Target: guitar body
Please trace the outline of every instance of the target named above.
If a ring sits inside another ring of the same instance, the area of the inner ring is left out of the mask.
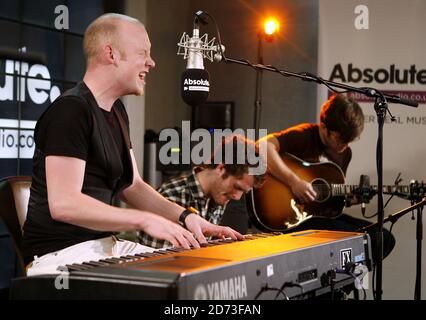
[[[258,229],[269,231],[278,231],[282,232],[293,228],[313,216],[334,218],[340,215],[345,204],[345,196],[331,196],[331,190],[330,183],[337,184],[343,184],[345,179],[343,171],[335,164],[331,162],[319,163],[308,163],[290,154],[283,154],[282,159],[287,166],[297,175],[302,179],[312,183],[318,194],[317,200],[305,205],[298,204],[292,193],[291,189],[276,179],[271,175],[268,174],[262,187],[252,191],[248,197],[248,207],[251,220]]]

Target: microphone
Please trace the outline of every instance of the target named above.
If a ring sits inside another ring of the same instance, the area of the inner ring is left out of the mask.
[[[209,95],[210,83],[210,77],[208,71],[204,69],[203,59],[206,58],[211,61],[220,61],[222,57],[218,46],[214,44],[215,38],[212,38],[209,42],[207,33],[200,37],[199,34],[199,21],[204,24],[207,23],[204,11],[199,11],[195,14],[192,38],[184,32],[178,44],[178,55],[182,55],[188,60],[186,70],[182,73],[181,80],[181,95],[184,102],[193,107],[200,105],[206,101]],[[222,52],[224,51],[224,47],[222,45]]]
[[[361,203],[361,209],[363,216],[365,213],[366,207],[366,203],[369,203],[370,200],[374,194],[374,192],[371,187],[370,184],[370,179],[368,175],[361,175],[360,178],[359,186],[356,191],[356,196]]]
[[[410,183],[409,188],[409,192],[406,196],[406,199],[410,200],[413,203],[421,201],[422,198],[425,197],[426,191],[426,185],[423,181],[421,182],[420,182],[416,180],[411,180]]]
[[[196,106],[205,102],[208,98],[210,85],[209,81],[210,79],[208,71],[204,69],[203,58],[203,54],[201,50],[203,44],[199,36],[199,26],[196,17],[194,23],[194,27],[192,37],[188,42],[188,58],[186,70],[182,73],[181,80],[181,95],[183,100],[190,106]]]
[[[362,194],[361,199],[362,197],[361,210],[363,215],[365,214],[366,208],[366,201],[369,201],[367,197],[367,200],[365,200],[365,188],[369,188],[370,186],[370,180],[368,175],[361,175],[360,177],[360,181],[359,186],[361,190]]]

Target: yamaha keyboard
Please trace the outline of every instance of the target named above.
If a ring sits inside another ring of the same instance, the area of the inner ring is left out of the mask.
[[[69,273],[60,275],[47,275],[17,278],[12,281],[10,299],[211,299],[298,299],[317,296],[330,291],[353,283],[356,276],[347,267],[368,266],[371,259],[370,241],[367,234],[346,232],[309,230],[287,234],[257,234],[247,235],[244,241],[235,241],[228,239],[211,241],[204,247],[197,249],[189,249],[175,248],[159,250],[151,253],[92,261],[61,267]]]

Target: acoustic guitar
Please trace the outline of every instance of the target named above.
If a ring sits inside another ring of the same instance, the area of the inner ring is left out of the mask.
[[[354,195],[359,189],[360,185],[346,185],[344,173],[339,166],[332,162],[311,163],[304,161],[288,153],[284,153],[281,157],[285,164],[297,175],[302,179],[311,183],[317,194],[316,199],[312,202],[305,204],[298,203],[293,194],[290,188],[272,176],[268,174],[262,187],[252,190],[247,198],[247,202],[250,219],[257,228],[267,231],[275,231],[284,232],[299,225],[303,222],[312,217],[335,218],[341,214],[345,204],[345,200],[348,195]],[[425,183],[417,183],[409,186],[383,186],[383,194],[395,194],[405,196],[408,200],[410,195],[420,197],[425,195]],[[377,191],[377,187],[371,186],[371,192]]]

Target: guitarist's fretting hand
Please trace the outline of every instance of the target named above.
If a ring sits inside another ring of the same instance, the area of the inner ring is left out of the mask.
[[[290,183],[290,187],[294,195],[300,203],[308,203],[315,200],[317,195],[312,186],[309,182],[303,180],[297,177],[294,182]]]

